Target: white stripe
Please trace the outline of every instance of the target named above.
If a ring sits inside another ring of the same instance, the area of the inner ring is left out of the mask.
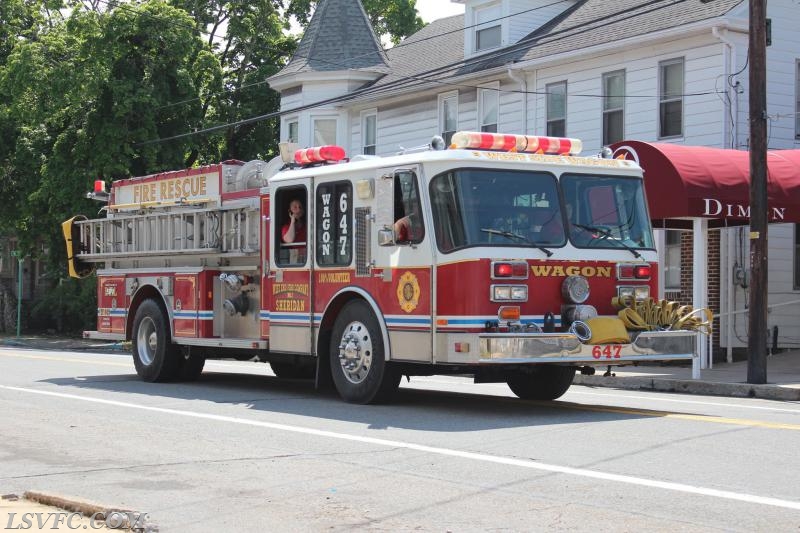
[[[296,426],[240,418],[149,406],[117,401],[46,391],[0,385],[0,389],[89,402],[174,415],[259,427],[321,437],[369,444],[386,447],[407,449],[426,453],[529,469],[563,474],[686,493],[796,510],[800,510],[800,502],[676,483],[543,463],[527,460],[423,445],[399,441],[360,436]]]

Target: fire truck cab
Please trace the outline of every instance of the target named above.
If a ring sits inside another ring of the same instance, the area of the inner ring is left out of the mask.
[[[619,310],[649,299],[657,291],[656,254],[640,169],[633,161],[579,156],[580,140],[459,132],[448,149],[413,150],[390,157],[358,156],[346,161],[344,151],[332,146],[296,151],[293,162],[229,161],[217,165],[114,182],[109,196],[99,184],[95,196],[108,197],[107,217],[91,221],[78,216],[63,224],[72,275],[85,275],[98,263],[98,330],[86,332],[89,337],[131,341],[137,374],[149,381],[197,378],[206,358],[235,357],[269,362],[278,377],[315,377],[319,384],[331,380],[344,400],[363,404],[388,400],[404,375],[472,374],[477,382],[506,382],[520,398],[550,400],[565,394],[577,370],[591,373],[594,367],[695,358],[697,331],[647,327],[630,330],[618,316]]]

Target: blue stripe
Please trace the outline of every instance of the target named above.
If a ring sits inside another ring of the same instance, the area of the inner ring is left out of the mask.
[[[396,324],[415,324],[430,325],[431,321],[430,318],[400,318],[398,319],[386,319],[386,323],[391,325]]]

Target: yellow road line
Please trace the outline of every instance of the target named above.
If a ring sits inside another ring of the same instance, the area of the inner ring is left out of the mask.
[[[78,359],[50,356],[45,356],[11,353],[0,350],[0,356],[27,359],[38,360],[57,361],[62,362],[83,363],[95,365],[116,366],[129,368],[133,365],[129,363],[122,363],[105,361],[98,359]]]
[[[562,408],[569,409],[599,412],[626,414],[640,416],[668,418],[683,420],[750,427],[755,427],[773,429],[783,429],[800,431],[800,424],[793,424],[734,418],[706,415],[701,415],[642,409],[609,407],[604,406],[598,407],[572,403],[567,403],[549,404],[543,401],[541,405],[557,405]]]

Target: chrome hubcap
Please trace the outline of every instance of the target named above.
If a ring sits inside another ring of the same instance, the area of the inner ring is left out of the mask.
[[[368,329],[362,322],[354,321],[349,324],[344,331],[339,346],[339,359],[344,375],[351,383],[358,384],[364,381],[368,375],[372,364],[373,347],[371,338]]]
[[[158,346],[158,339],[154,322],[150,317],[146,317],[140,322],[137,334],[137,355],[142,364],[148,366],[153,363]]]

